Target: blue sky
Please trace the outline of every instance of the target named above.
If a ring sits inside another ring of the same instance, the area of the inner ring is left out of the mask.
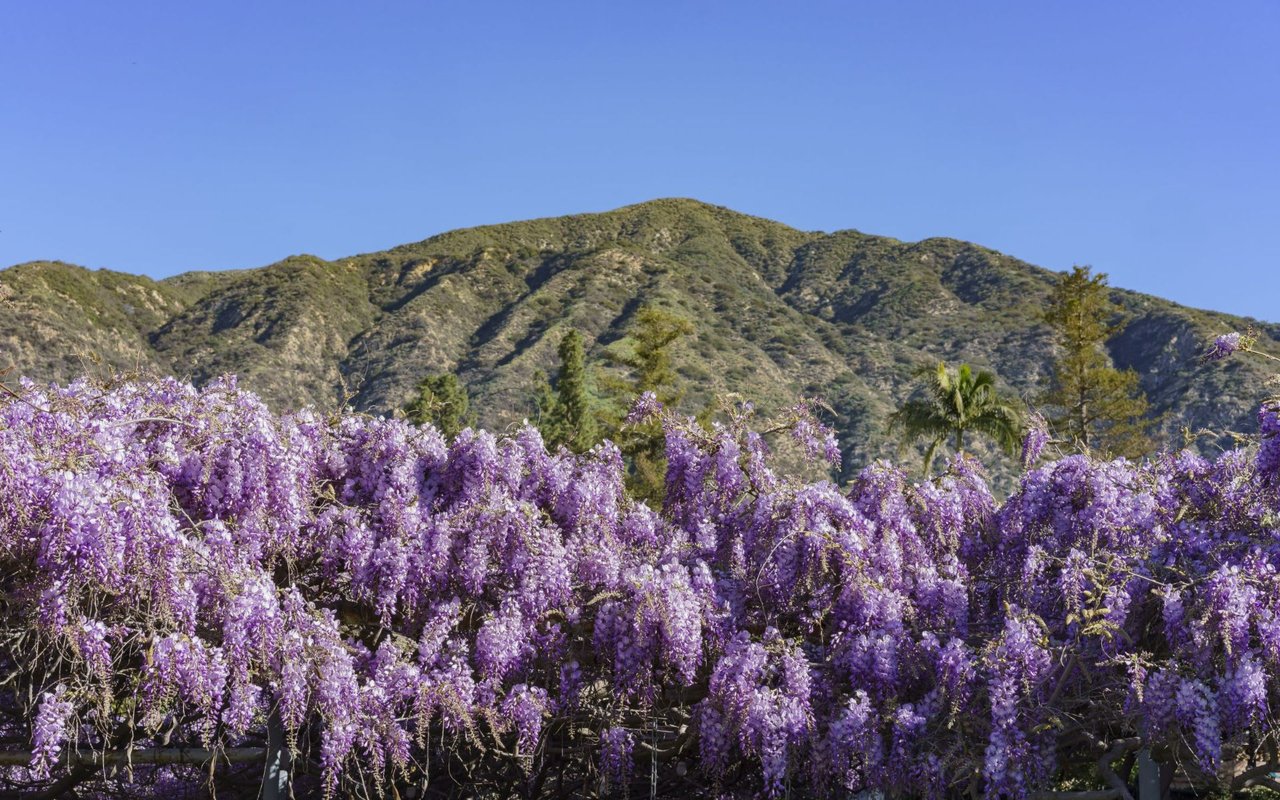
[[[1201,306],[1280,321],[1280,3],[951,2],[487,2],[6,3],[0,9],[0,265],[43,258],[162,276],[185,270],[259,266],[302,251],[333,258],[414,241],[456,227],[611,208],[667,195],[693,197],[813,230],[855,229],[907,239],[948,236],[971,240],[1053,269],[1090,263],[1117,284]]]

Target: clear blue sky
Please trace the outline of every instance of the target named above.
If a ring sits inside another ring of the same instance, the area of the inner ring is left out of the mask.
[[[1031,2],[550,2],[94,2],[11,2],[0,5],[0,265],[46,257],[163,277],[187,269],[259,266],[302,251],[330,258],[385,248],[460,226],[607,209],[662,196],[688,196],[817,231],[850,228],[911,240],[942,235],[972,240],[1053,269],[1088,263],[1112,276],[1112,283],[1198,305],[1280,321],[1280,3]]]

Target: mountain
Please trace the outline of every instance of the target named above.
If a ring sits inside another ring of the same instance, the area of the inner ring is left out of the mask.
[[[884,433],[885,418],[911,391],[914,370],[939,359],[992,368],[1009,390],[1031,398],[1043,387],[1055,347],[1040,315],[1057,274],[972,243],[940,238],[911,243],[854,231],[809,232],[691,200],[667,198],[611,211],[458,230],[381,252],[328,261],[302,254],[256,270],[190,273],[160,280],[51,262],[26,262],[0,274],[0,365],[37,379],[65,381],[88,370],[137,370],[176,374],[200,382],[230,371],[278,408],[349,404],[372,413],[389,413],[407,401],[418,378],[429,372],[454,371],[467,384],[483,426],[502,430],[533,413],[532,378],[537,370],[554,371],[556,344],[571,326],[584,332],[597,373],[604,368],[605,348],[618,347],[638,307],[654,302],[693,321],[697,334],[679,343],[674,358],[687,385],[686,408],[696,412],[716,393],[736,392],[769,412],[804,396],[819,396],[834,408],[848,471],[897,449]],[[1197,446],[1212,449],[1227,442],[1224,431],[1252,432],[1268,369],[1245,358],[1201,366],[1196,359],[1214,335],[1254,325],[1271,351],[1280,351],[1280,326],[1189,308],[1148,295],[1114,288],[1112,295],[1132,321],[1107,345],[1117,366],[1138,370],[1168,443],[1181,443],[1180,428],[1215,430]]]

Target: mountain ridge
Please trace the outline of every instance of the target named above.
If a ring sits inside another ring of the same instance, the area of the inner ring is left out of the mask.
[[[79,353],[105,368],[170,373],[201,382],[229,371],[278,408],[350,402],[361,410],[385,414],[402,405],[423,373],[454,370],[467,385],[483,425],[504,429],[532,413],[533,373],[554,370],[557,341],[572,326],[583,331],[596,374],[606,371],[605,351],[621,346],[639,305],[652,302],[691,320],[697,332],[676,347],[675,362],[689,388],[688,411],[721,392],[736,392],[772,411],[804,395],[821,395],[833,406],[849,469],[896,450],[883,431],[887,413],[911,392],[914,369],[932,360],[965,361],[995,370],[1008,389],[1030,398],[1042,387],[1055,348],[1040,315],[1057,274],[973,243],[942,237],[906,242],[852,230],[814,233],[694,200],[672,197],[608,211],[457,229],[384,250],[331,260],[300,254],[263,267],[221,272],[191,272],[161,280],[52,262],[29,262],[0,271],[7,298],[0,307],[0,365],[42,380],[67,380],[86,369]],[[1156,412],[1177,412],[1161,428],[1165,442],[1176,445],[1178,428],[1250,431],[1267,369],[1240,359],[1202,366],[1195,359],[1215,334],[1253,324],[1273,350],[1280,350],[1280,326],[1181,305],[1153,296],[1113,287],[1112,296],[1132,320],[1107,346],[1115,363],[1138,370]],[[1220,436],[1200,442],[1207,449],[1228,441]]]

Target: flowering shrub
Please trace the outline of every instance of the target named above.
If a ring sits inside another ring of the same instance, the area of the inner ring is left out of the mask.
[[[549,453],[531,427],[501,438],[468,429],[449,446],[435,430],[356,415],[275,414],[229,379],[198,390],[171,380],[41,387],[26,382],[0,405],[0,669],[0,738],[23,758],[0,771],[9,788],[40,790],[55,781],[109,782],[113,793],[170,791],[145,765],[122,777],[93,768],[114,752],[265,747],[279,730],[297,771],[322,793],[374,795],[460,781],[474,788],[556,797],[643,781],[646,790],[683,795],[734,791],[835,796],[862,789],[933,797],[964,791],[1016,798],[1053,785],[1064,772],[1102,763],[1100,781],[1123,780],[1107,764],[1140,746],[1209,783],[1227,761],[1271,762],[1280,665],[1280,427],[1275,406],[1264,406],[1262,451],[1226,453],[1215,462],[1182,452],[1140,464],[1069,457],[1027,472],[1014,495],[998,504],[973,460],[957,459],[940,478],[916,486],[890,464],[872,464],[844,491],[828,483],[800,484],[772,470],[767,445],[744,411],[707,430],[666,413],[667,501],[658,511],[625,496],[620,452],[608,442],[583,455]],[[830,435],[799,407],[791,428],[813,454],[836,454]],[[223,783],[261,778],[261,763],[202,771]],[[1028,444],[1033,464],[1044,437]]]

